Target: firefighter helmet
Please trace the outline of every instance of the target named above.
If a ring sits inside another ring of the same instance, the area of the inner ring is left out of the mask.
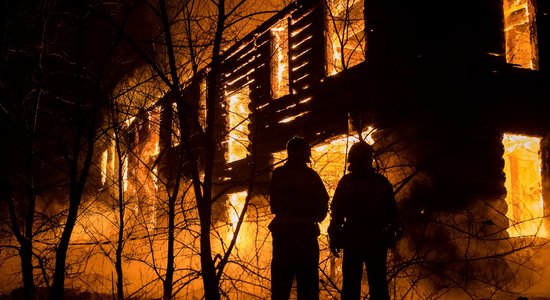
[[[296,159],[305,160],[306,162],[310,162],[311,149],[309,145],[304,138],[298,136],[294,136],[287,142],[286,147],[288,155],[288,158],[292,160]]]
[[[359,163],[371,163],[373,158],[373,153],[374,151],[373,146],[364,141],[359,141],[352,145],[352,146],[349,151],[348,156],[348,161],[350,164]]]

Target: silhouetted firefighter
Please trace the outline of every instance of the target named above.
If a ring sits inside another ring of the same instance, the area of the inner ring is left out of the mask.
[[[319,256],[319,247],[317,238],[320,233],[318,223],[324,220],[328,211],[328,194],[319,175],[306,164],[310,161],[310,148],[307,142],[301,137],[294,137],[287,142],[288,161],[273,171],[270,186],[270,200],[271,212],[276,215],[269,226],[273,239],[273,256],[271,268],[271,291],[273,300],[289,299],[293,280],[296,276],[298,299],[302,300],[319,299],[319,276],[318,272]]]
[[[399,235],[398,231],[398,212],[392,186],[386,177],[376,172],[372,165],[373,157],[373,147],[362,140],[354,144],[349,151],[348,158],[350,173],[343,176],[339,182],[331,204],[331,220],[328,230],[331,252],[338,258],[340,249],[344,249],[343,266],[343,281],[342,300],[360,299],[361,293],[361,283],[363,272],[363,262],[366,266],[371,300],[389,300],[386,259],[388,248],[395,244]]]

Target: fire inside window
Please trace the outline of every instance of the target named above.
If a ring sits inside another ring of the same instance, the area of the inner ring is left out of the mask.
[[[122,172],[123,187],[125,192],[127,190],[128,186],[127,180],[128,176],[128,156],[124,153],[121,159],[118,158],[115,150],[116,150],[114,145],[108,145],[107,149],[102,152],[101,161],[101,182],[102,186],[107,187],[117,183],[117,172]],[[120,166],[118,162],[123,163]],[[118,167],[120,169],[115,169]]]
[[[272,99],[276,99],[289,94],[289,84],[288,55],[289,51],[288,44],[288,19],[282,19],[270,30],[271,38],[271,89]]]
[[[123,157],[122,161],[121,159],[122,164],[121,168],[123,173],[123,179],[122,177],[123,182],[122,183],[124,192],[126,192],[128,189],[128,163],[129,165],[128,155],[125,154]]]
[[[507,191],[506,202],[508,206],[506,215],[510,221],[510,226],[508,229],[509,236],[533,236],[546,237],[543,221],[544,211],[541,187],[542,182],[541,171],[540,142],[540,138],[520,135],[505,134],[503,138],[506,181],[505,186]]]
[[[115,161],[114,157],[115,151],[114,146],[110,145],[106,147],[108,148],[103,151],[101,158],[101,183],[104,187],[107,184],[110,184],[110,182],[108,183],[107,180],[111,181],[114,175]]]
[[[364,5],[364,1],[360,0],[326,0],[327,51],[327,69],[328,75],[332,75],[365,61],[365,49],[366,45],[364,29],[365,25],[363,13]]]
[[[147,154],[147,161],[148,167],[153,167],[154,163],[160,152],[160,112],[161,108],[158,106],[149,112],[148,119],[149,124],[150,136],[147,147],[145,150]],[[152,183],[156,192],[158,188],[158,170],[157,166],[154,166],[152,171]]]
[[[537,36],[535,18],[535,9],[532,0],[504,0],[504,22],[505,30],[506,58],[507,62],[523,68],[537,70],[538,66]]]
[[[155,107],[148,113],[147,118],[148,134],[149,136],[144,146],[144,154],[148,161],[156,157],[159,153],[159,142],[160,120],[160,107]]]
[[[228,107],[227,111],[228,125],[228,154],[227,161],[232,162],[246,158],[248,153],[249,139],[248,140],[249,111],[248,106],[250,101],[249,96],[249,87],[244,87],[228,97]]]

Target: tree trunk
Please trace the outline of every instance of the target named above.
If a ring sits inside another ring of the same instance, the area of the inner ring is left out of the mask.
[[[178,110],[178,116],[180,120],[182,149],[189,163],[195,196],[197,203],[200,222],[200,251],[202,276],[206,300],[220,300],[219,281],[216,275],[216,270],[212,255],[210,236],[211,230],[212,200],[212,185],[213,169],[215,157],[216,139],[214,135],[216,102],[220,95],[218,88],[221,44],[225,18],[225,0],[220,0],[217,5],[218,11],[217,25],[212,54],[211,70],[209,76],[208,88],[209,92],[207,98],[207,126],[205,136],[205,155],[204,180],[201,186],[201,178],[198,163],[192,150],[190,131],[187,120],[193,115],[185,110],[184,100],[181,96],[178,70],[175,57],[170,25],[164,0],[159,0],[160,9],[169,61],[172,81],[171,88],[177,96]]]
[[[20,245],[19,254],[20,255],[21,269],[23,280],[24,293],[25,299],[34,299],[36,289],[33,274],[32,254],[33,249],[32,236],[32,228],[34,220],[34,193],[28,197],[30,200],[25,227],[25,237],[21,232],[17,220],[17,216],[15,208],[15,203],[13,197],[12,189],[10,185],[2,181],[2,185],[5,185],[7,192],[8,209],[12,230],[16,238]]]
[[[199,204],[200,223],[201,229],[200,243],[201,263],[203,275],[203,281],[205,292],[205,299],[210,300],[220,300],[219,286],[219,282],[216,275],[215,266],[211,254],[212,253],[210,237],[211,223],[211,204],[203,199],[203,203]]]
[[[173,193],[169,195],[168,204],[168,240],[167,259],[167,263],[165,279],[163,283],[163,300],[168,300],[172,299],[173,285],[173,280],[175,268],[174,246],[175,236],[175,212],[176,200],[178,196],[180,178],[177,176]]]
[[[32,240],[26,238],[25,241],[21,243],[19,252],[21,260],[21,268],[22,272],[24,293],[25,299],[35,299],[35,287],[33,274],[32,253]]]
[[[124,300],[123,279],[124,279],[122,267],[122,255],[124,244],[124,223],[125,219],[124,214],[124,192],[119,192],[119,221],[118,236],[115,261],[115,266],[117,277],[117,296],[118,300]],[[122,190],[123,187],[121,178],[119,178],[119,190]],[[120,168],[119,172],[120,175],[122,171]],[[121,175],[118,176],[122,177]]]
[[[95,132],[91,128],[87,128],[90,130],[86,136],[86,143],[85,156],[81,166],[80,162],[81,156],[80,141],[83,136],[83,131],[82,124],[80,124],[79,132],[76,136],[73,152],[70,158],[70,174],[69,209],[66,221],[56,252],[55,272],[54,270],[52,289],[50,293],[50,300],[62,300],[64,292],[65,266],[71,236],[77,220],[78,212],[81,202],[85,184],[90,170],[93,154]],[[84,119],[79,110],[76,115],[76,119],[80,120]],[[95,115],[93,117],[95,122]]]
[[[69,164],[69,208],[67,217],[59,243],[56,252],[56,257],[52,288],[50,292],[50,300],[62,300],[64,296],[64,284],[66,268],[66,262],[67,254],[72,233],[76,223],[85,185],[87,181],[92,162],[94,146],[96,136],[95,131],[97,112],[96,107],[90,106],[90,103],[85,103],[83,92],[84,88],[83,79],[83,66],[81,54],[84,36],[83,32],[84,26],[82,25],[85,17],[83,12],[79,17],[79,24],[76,33],[76,42],[75,79],[74,88],[75,96],[74,113],[75,129],[76,129],[71,152],[66,158]]]
[[[115,261],[115,268],[117,276],[117,300],[124,300],[124,286],[123,284],[124,276],[122,268],[122,256],[124,245],[125,216],[124,211],[125,207],[124,202],[125,198],[124,189],[124,168],[129,166],[124,166],[124,160],[121,148],[120,128],[117,122],[115,113],[118,109],[114,108],[112,112],[112,117],[115,141],[115,145],[117,153],[118,163],[117,181],[118,185],[118,199],[119,221],[118,236]]]
[[[216,113],[217,100],[221,98],[219,87],[219,70],[221,63],[220,55],[222,38],[225,27],[225,0],[218,1],[218,15],[217,24],[212,53],[211,69],[209,73],[207,103],[207,117],[206,142],[205,149],[206,155],[203,197],[198,199],[198,208],[200,216],[201,235],[200,239],[201,249],[201,260],[203,275],[203,280],[205,291],[205,298],[208,300],[220,300],[219,283],[215,266],[211,255],[212,251],[210,238],[212,206],[212,183],[215,158],[216,140],[214,133],[216,126]]]
[[[122,251],[123,249],[121,236],[123,231],[123,229],[119,229],[119,240],[116,251],[116,257],[115,266],[117,277],[117,299],[119,300],[123,300],[124,298],[123,281],[122,258]]]
[[[80,204],[81,195],[76,195],[71,197],[69,211],[64,229],[56,251],[55,272],[54,270],[52,289],[50,293],[50,300],[62,300],[64,296],[65,265],[70,239],[77,219],[78,207]]]
[[[82,199],[83,189],[85,183],[91,166],[94,139],[88,135],[88,143],[86,156],[82,166],[81,167],[80,177],[77,176],[79,168],[78,158],[80,158],[79,151],[75,151],[72,159],[71,174],[70,197],[69,210],[65,225],[56,252],[55,272],[54,271],[52,288],[50,294],[50,300],[62,300],[64,293],[65,266],[70,239],[75,226],[78,214],[78,210]]]

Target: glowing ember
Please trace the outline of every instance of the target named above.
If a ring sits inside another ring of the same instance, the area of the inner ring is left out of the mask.
[[[309,113],[309,111],[308,111],[297,114],[298,115],[288,117],[279,121],[278,123],[289,123],[297,118],[298,118]]]
[[[533,236],[546,237],[547,235],[543,225],[543,202],[541,190],[541,173],[540,138],[517,135],[505,134],[503,140],[505,151],[504,155],[506,180],[505,184],[507,191],[506,201],[508,205],[507,217],[510,219],[511,225],[507,232],[512,236]]]

